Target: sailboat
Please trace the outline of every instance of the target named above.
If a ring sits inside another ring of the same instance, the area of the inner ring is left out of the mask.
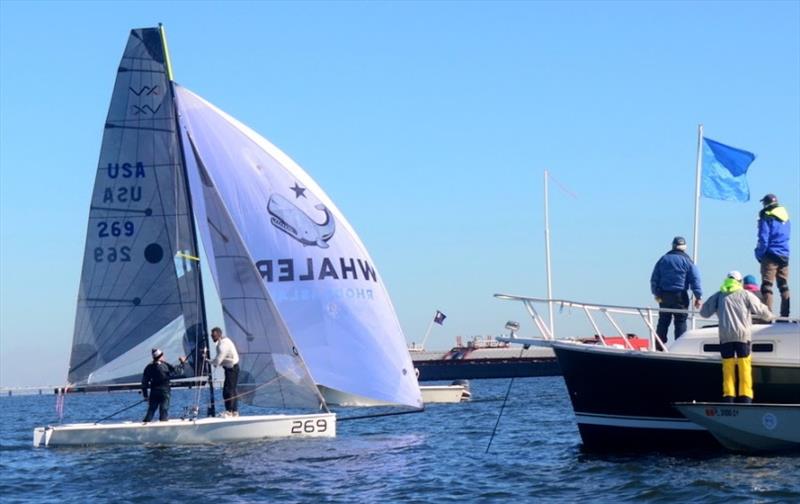
[[[147,423],[131,422],[50,425],[34,429],[34,446],[109,444],[191,444],[295,436],[336,436],[336,415],[330,412],[318,386],[416,409],[423,405],[401,329],[382,281],[357,234],[321,188],[291,159],[259,135],[187,89],[174,82],[163,27],[132,30],[119,67],[106,123],[91,205],[68,376],[71,388],[138,383],[152,347],[159,347],[168,355],[189,357],[184,373],[210,388],[208,416]],[[208,360],[208,334],[199,253],[198,232],[221,303],[226,332],[240,350],[240,398],[250,404],[282,410],[303,409],[309,412],[229,417],[214,417],[213,387]]]

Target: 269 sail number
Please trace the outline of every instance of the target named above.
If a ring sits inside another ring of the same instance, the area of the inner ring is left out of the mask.
[[[328,427],[326,419],[318,419],[316,420],[310,419],[305,421],[297,420],[292,421],[291,434],[300,434],[319,433],[326,432]]]
[[[124,246],[120,247],[96,247],[94,250],[94,260],[97,262],[128,262],[132,259],[130,254],[131,250],[129,246]]]
[[[134,223],[130,221],[114,221],[110,222],[102,221],[97,223],[98,233],[98,237],[102,238],[111,236],[116,237],[123,235],[128,237],[133,236],[135,230]]]

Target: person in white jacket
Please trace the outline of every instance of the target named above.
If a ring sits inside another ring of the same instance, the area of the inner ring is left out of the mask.
[[[720,290],[711,296],[700,309],[701,316],[708,317],[715,313],[719,322],[720,351],[722,359],[723,383],[723,401],[734,402],[734,395],[737,402],[748,403],[752,402],[754,396],[753,391],[751,359],[751,320],[753,316],[768,321],[775,319],[770,311],[753,293],[743,289],[741,272],[732,270],[727,276]],[[738,396],[736,393],[734,372],[738,370],[739,381]]]
[[[224,374],[223,397],[226,411],[222,416],[238,416],[238,396],[237,387],[239,371],[239,357],[238,352],[233,341],[223,335],[222,330],[218,327],[214,327],[211,332],[211,338],[215,342],[217,351],[216,357],[210,362],[214,366],[222,366]]]

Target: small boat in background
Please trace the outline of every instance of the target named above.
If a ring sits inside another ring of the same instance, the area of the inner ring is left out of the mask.
[[[424,405],[445,403],[452,404],[471,401],[471,393],[468,380],[456,380],[450,385],[435,385],[419,386]],[[355,407],[397,406],[396,403],[378,400],[339,391],[320,385],[319,389],[327,404],[332,406]]]
[[[506,342],[497,341],[494,337],[484,337],[476,336],[464,343],[461,337],[456,337],[456,345],[449,350],[426,350],[422,347],[409,347],[414,366],[419,372],[419,381],[486,379],[545,376],[559,376],[561,372],[552,348],[534,346],[524,349]]]
[[[673,404],[689,420],[706,429],[727,449],[739,452],[778,452],[791,451],[800,452],[800,404],[737,404],[714,402],[682,402]]]

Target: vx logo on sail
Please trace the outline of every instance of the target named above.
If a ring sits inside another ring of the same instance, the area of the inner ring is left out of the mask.
[[[154,95],[159,95],[158,85],[151,86],[143,85],[138,91],[132,87],[129,86],[129,90],[137,96],[142,96],[142,94],[151,95],[156,94]]]
[[[274,226],[306,246],[314,245],[324,249],[329,247],[328,242],[333,236],[335,232],[335,222],[331,213],[323,204],[317,204],[314,208],[324,213],[324,221],[319,224],[288,199],[277,193],[270,196],[267,209],[271,216],[271,221]],[[291,189],[295,194],[295,199],[302,197],[307,199],[306,190],[296,183]]]

